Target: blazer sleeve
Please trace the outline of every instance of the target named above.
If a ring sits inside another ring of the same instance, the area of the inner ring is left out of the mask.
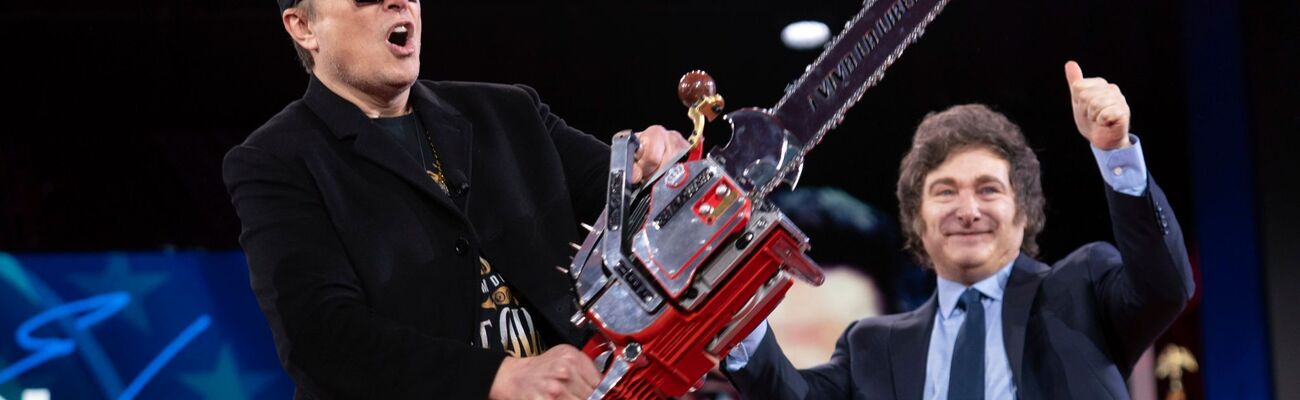
[[[776,340],[774,332],[768,331],[745,366],[738,371],[727,371],[724,365],[723,370],[743,396],[748,399],[848,399],[853,390],[850,369],[850,358],[854,344],[850,339],[850,333],[859,322],[853,322],[844,332],[838,340],[834,351],[829,362],[808,369],[800,370],[794,367],[784,354]]]
[[[1095,289],[1107,316],[1107,330],[1119,345],[1123,355],[1122,365],[1132,365],[1144,350],[1152,344],[1178,316],[1195,291],[1190,264],[1181,230],[1165,195],[1153,178],[1148,177],[1147,191],[1138,197],[1116,192],[1105,184],[1119,260],[1111,258],[1105,264],[1118,266],[1100,270]]]
[[[580,221],[590,222],[595,220],[604,206],[606,199],[604,183],[609,170],[610,149],[608,145],[592,136],[570,126],[561,118],[550,111],[549,106],[542,102],[535,90],[528,86],[517,85],[527,92],[535,107],[560,156],[575,215]]]
[[[228,152],[223,165],[224,178],[243,227],[239,240],[246,253],[250,271],[250,284],[276,338],[277,352],[287,372],[294,378],[299,390],[321,398],[485,398],[504,355],[480,349],[453,340],[429,336],[377,313],[370,309],[345,251],[326,211],[311,173],[301,161],[281,158],[256,147],[242,145]]]

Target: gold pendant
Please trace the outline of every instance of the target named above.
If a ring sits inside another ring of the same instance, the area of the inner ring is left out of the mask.
[[[442,174],[439,174],[429,170],[426,170],[426,174],[445,192],[443,193],[449,193],[448,187]]]

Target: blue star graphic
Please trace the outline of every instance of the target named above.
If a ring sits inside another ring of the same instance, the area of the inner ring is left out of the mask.
[[[89,294],[100,294],[115,291],[127,291],[133,299],[121,313],[137,328],[146,333],[151,332],[151,324],[146,314],[143,298],[155,290],[168,279],[168,272],[135,272],[131,270],[130,263],[125,255],[112,253],[109,257],[108,266],[98,275],[83,273],[70,275],[69,280]]]
[[[261,391],[274,381],[276,374],[271,372],[263,371],[240,371],[237,365],[234,354],[229,344],[224,344],[221,349],[216,365],[206,373],[180,373],[180,379],[195,392],[201,395],[206,399],[237,400],[255,398],[256,394]]]

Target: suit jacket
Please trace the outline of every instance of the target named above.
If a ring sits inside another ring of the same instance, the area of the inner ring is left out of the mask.
[[[1099,242],[1088,244],[1050,267],[1023,254],[1014,262],[1004,298],[1002,317],[1003,338],[1019,399],[1129,399],[1125,380],[1139,357],[1176,318],[1195,289],[1181,233],[1165,197],[1153,179],[1148,179],[1148,191],[1142,196],[1129,196],[1106,189],[1116,245]],[[770,330],[744,368],[729,375],[746,398],[819,399],[921,399],[923,395],[929,342],[937,309],[935,298],[910,312],[860,320],[850,325],[840,338],[829,363],[799,371],[784,357]]]
[[[476,333],[480,298],[478,255],[485,256],[540,319],[537,326],[547,344],[580,343],[590,334],[574,329],[567,319],[575,312],[569,279],[553,267],[568,264],[572,251],[566,243],[578,240],[577,216],[592,220],[603,204],[603,182],[608,166],[608,146],[566,125],[528,87],[471,83],[418,81],[411,90],[410,101],[424,126],[431,131],[452,191],[450,196],[437,187],[401,143],[379,130],[360,110],[312,78],[304,98],[289,105],[227,154],[223,168],[225,181],[243,226],[239,241],[247,253],[253,291],[271,327],[280,360],[297,385],[297,397],[398,398],[485,398],[504,354],[469,346]]]

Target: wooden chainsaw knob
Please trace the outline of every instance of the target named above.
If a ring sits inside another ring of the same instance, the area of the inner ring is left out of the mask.
[[[716,93],[716,85],[712,77],[705,72],[700,70],[694,70],[683,75],[679,82],[678,89],[678,95],[683,104],[689,107],[693,106],[696,102],[705,97],[715,95]]]

